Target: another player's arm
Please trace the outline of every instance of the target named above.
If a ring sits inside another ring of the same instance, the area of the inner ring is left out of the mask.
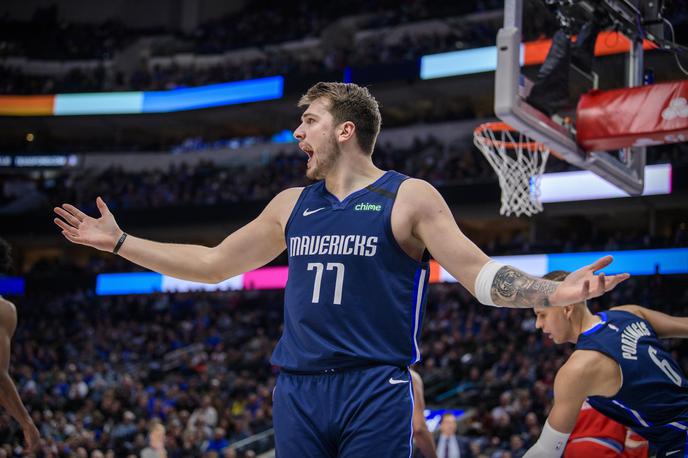
[[[403,205],[408,209],[413,226],[412,235],[421,240],[436,260],[465,287],[483,303],[492,303],[496,305],[517,308],[546,307],[552,305],[567,305],[598,296],[611,289],[627,278],[627,274],[606,277],[602,274],[597,275],[593,273],[611,263],[612,258],[607,256],[570,274],[564,282],[557,282],[532,276],[514,267],[495,263],[471,241],[460,230],[447,204],[437,190],[422,180],[410,179],[403,184],[400,191],[405,201]]]
[[[33,422],[18,393],[15,385],[9,374],[9,368],[11,349],[11,340],[16,328],[17,321],[16,310],[13,304],[1,298],[0,299],[0,403],[19,424],[22,428],[27,442],[27,448],[34,449],[37,447],[39,437],[38,432]]]
[[[574,427],[581,408],[588,395],[594,391],[592,387],[597,377],[589,372],[591,365],[586,361],[590,358],[575,352],[572,357],[562,366],[555,377],[553,405],[538,441],[529,449],[523,458],[541,458],[560,457],[564,450],[567,441]]]
[[[284,226],[300,193],[302,188],[293,188],[281,192],[271,201],[257,218],[228,236],[219,245],[212,247],[188,244],[161,243],[128,235],[117,254],[136,264],[154,271],[177,278],[208,283],[217,283],[228,278],[264,265],[279,255],[285,249]],[[60,227],[65,238],[74,243],[90,246],[105,251],[112,251],[123,233],[102,199],[98,198],[97,203],[102,217],[96,219],[85,214],[69,203],[54,209],[61,218],[55,218],[55,223]]]
[[[634,314],[648,321],[656,333],[661,338],[688,338],[688,317],[677,317],[666,314],[659,311],[653,310],[637,305],[625,305],[612,308],[612,310],[623,310]]]
[[[415,444],[422,454],[424,458],[436,458],[436,453],[435,446],[432,434],[428,429],[424,414],[425,406],[423,383],[421,377],[414,371],[410,371],[413,381],[414,398],[413,423],[413,436]]]

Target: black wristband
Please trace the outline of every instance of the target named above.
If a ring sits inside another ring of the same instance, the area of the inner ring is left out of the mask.
[[[119,251],[125,240],[128,234],[123,232],[121,236],[117,242],[113,250],[113,254],[118,254]]]

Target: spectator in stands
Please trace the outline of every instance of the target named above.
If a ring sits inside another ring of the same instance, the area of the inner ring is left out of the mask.
[[[140,458],[167,458],[167,453],[165,447],[165,427],[159,421],[155,420],[150,422],[149,431],[149,445],[141,451]]]
[[[201,406],[193,412],[189,419],[187,429],[192,431],[199,428],[203,429],[208,435],[214,429],[218,420],[217,410],[212,405],[212,398],[207,395],[203,397]]]
[[[202,448],[205,453],[215,452],[218,457],[220,453],[229,446],[229,442],[226,436],[226,433],[224,429],[220,427],[214,429],[213,437],[204,444]]]
[[[448,412],[443,414],[439,429],[439,434],[437,440],[437,458],[462,458],[469,457],[470,452],[464,439],[458,436],[457,431],[458,430],[456,416],[452,413]]]

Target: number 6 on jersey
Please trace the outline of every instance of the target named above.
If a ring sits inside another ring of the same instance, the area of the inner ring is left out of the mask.
[[[329,271],[336,270],[336,278],[333,304],[337,305],[341,305],[342,298],[343,282],[345,270],[344,264],[340,263],[327,263],[326,266],[322,263],[308,263],[307,268],[308,271],[316,270],[313,292],[312,299],[312,303],[319,303],[320,297],[320,293],[323,271],[325,269]]]

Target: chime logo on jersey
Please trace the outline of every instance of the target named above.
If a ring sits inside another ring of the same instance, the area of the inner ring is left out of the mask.
[[[317,235],[315,236],[300,236],[290,237],[289,242],[289,254],[291,257],[295,256],[318,255],[342,255],[365,256],[370,257],[375,255],[377,251],[378,236],[352,235]]]
[[[382,210],[382,206],[378,204],[362,203],[358,203],[354,208],[355,211],[374,211],[378,212]]]

